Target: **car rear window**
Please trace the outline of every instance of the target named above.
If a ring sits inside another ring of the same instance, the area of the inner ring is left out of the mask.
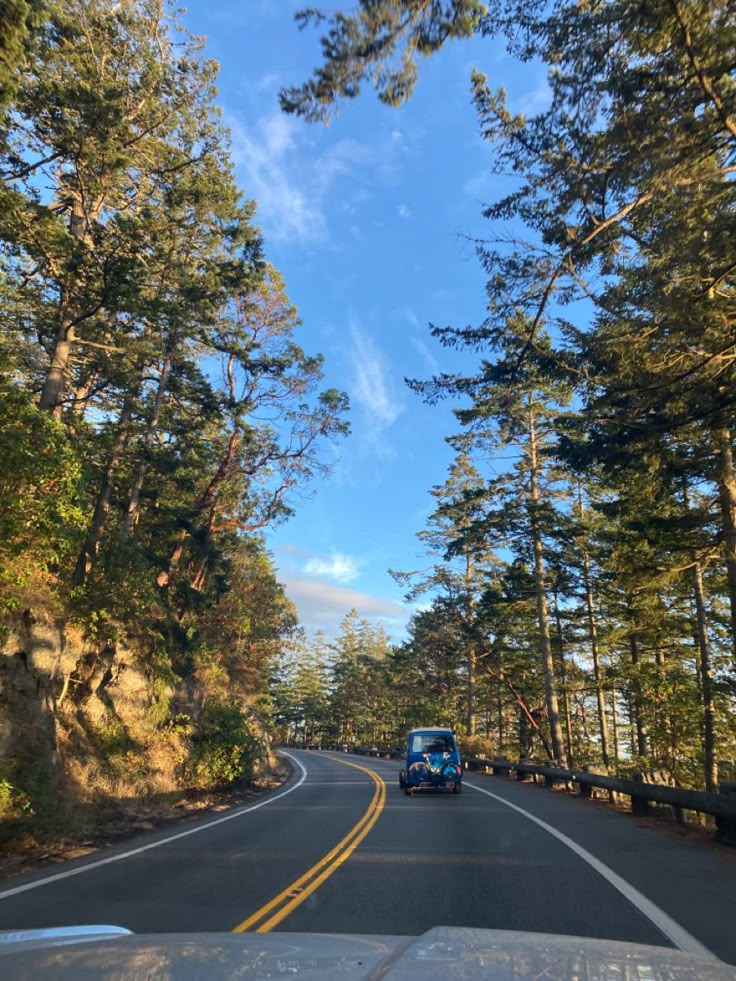
[[[413,735],[411,739],[410,752],[415,753],[424,753],[453,752],[455,748],[454,740],[452,736],[448,734],[419,733]]]

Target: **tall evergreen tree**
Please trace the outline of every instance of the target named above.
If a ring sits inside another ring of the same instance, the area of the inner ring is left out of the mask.
[[[554,757],[561,761],[565,759],[558,704],[557,683],[550,636],[548,586],[545,557],[545,536],[549,534],[555,522],[553,502],[555,475],[544,457],[554,433],[554,418],[570,398],[569,386],[558,380],[550,369],[554,362],[554,354],[548,340],[541,336],[535,356],[519,364],[519,355],[525,344],[526,321],[518,320],[508,323],[506,336],[499,340],[496,361],[484,360],[477,375],[466,377],[441,376],[427,383],[411,383],[429,401],[450,393],[471,398],[471,407],[454,411],[480,453],[490,457],[512,447],[518,454],[518,460],[510,474],[496,481],[497,492],[502,498],[501,509],[496,505],[494,520],[508,537],[512,527],[524,537],[534,574],[540,656],[545,678],[547,711]],[[457,335],[451,343],[465,344],[465,338]]]

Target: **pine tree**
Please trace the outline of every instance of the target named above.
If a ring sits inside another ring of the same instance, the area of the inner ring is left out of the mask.
[[[437,502],[437,508],[429,518],[426,529],[418,533],[418,538],[428,546],[430,556],[441,561],[429,571],[421,573],[391,573],[398,583],[411,587],[405,597],[409,603],[426,594],[438,594],[447,613],[454,611],[460,633],[465,637],[461,654],[465,678],[465,734],[470,737],[475,735],[477,710],[476,706],[477,664],[475,609],[486,584],[489,565],[493,560],[483,536],[478,534],[477,525],[482,512],[485,486],[468,453],[461,450],[449,468],[448,478],[443,485],[434,487],[430,492]]]
[[[554,417],[570,398],[569,386],[555,376],[553,351],[547,340],[540,338],[538,355],[521,363],[519,357],[525,346],[526,322],[518,320],[509,322],[505,335],[497,341],[498,356],[495,361],[483,360],[477,375],[466,377],[441,376],[427,383],[413,383],[413,387],[429,401],[450,393],[471,398],[471,408],[454,410],[467,433],[464,439],[472,440],[478,453],[491,458],[512,447],[519,456],[512,472],[495,482],[501,505],[495,505],[495,524],[507,537],[513,530],[525,540],[534,575],[540,657],[545,679],[547,712],[554,758],[563,761],[565,757],[559,714],[557,686],[550,633],[548,591],[545,557],[545,539],[555,522],[553,504],[555,477],[544,456],[554,432]],[[465,346],[472,343],[463,332],[445,333],[445,343]],[[493,521],[486,521],[489,532]]]

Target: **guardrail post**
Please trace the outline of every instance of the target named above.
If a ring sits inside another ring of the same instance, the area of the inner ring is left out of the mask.
[[[649,816],[651,812],[650,802],[645,799],[631,796],[631,811],[634,816]],[[643,773],[633,773],[632,780],[639,783],[645,783]]]
[[[584,779],[578,780],[579,792],[579,796],[585,798],[591,798],[592,794],[592,788],[591,784],[584,781]],[[582,773],[584,774],[589,772],[589,767],[585,764],[582,768]]]
[[[732,818],[716,816],[716,836],[719,841],[727,845],[736,846],[736,818]],[[736,802],[736,781],[724,781],[720,783],[719,793],[727,799]]]
[[[533,779],[533,774],[529,774],[524,768],[522,764],[516,768],[516,777],[517,781],[523,782],[527,782]]]

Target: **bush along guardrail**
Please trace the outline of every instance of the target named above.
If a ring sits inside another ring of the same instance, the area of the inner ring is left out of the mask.
[[[463,757],[465,769],[491,771],[494,775],[511,776],[512,770],[518,780],[527,780],[539,776],[543,777],[545,786],[551,787],[557,784],[577,784],[579,796],[590,798],[593,787],[628,796],[631,800],[632,814],[643,816],[649,812],[651,803],[669,806],[680,823],[684,823],[684,811],[692,811],[712,816],[715,820],[718,841],[736,847],[736,782],[723,782],[718,793],[691,790],[667,786],[647,781],[644,774],[636,774],[633,779],[626,779],[590,772],[585,768],[572,770],[520,761],[515,763],[508,760]]]

